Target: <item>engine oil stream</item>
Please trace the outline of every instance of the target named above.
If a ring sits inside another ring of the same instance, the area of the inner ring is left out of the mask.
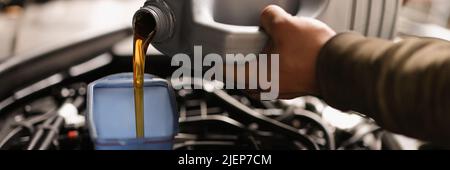
[[[144,138],[145,134],[144,121],[144,81],[146,54],[148,48],[153,38],[155,31],[153,31],[146,37],[142,37],[137,34],[134,35],[133,62],[133,74],[134,96],[135,112],[136,134],[136,138]]]

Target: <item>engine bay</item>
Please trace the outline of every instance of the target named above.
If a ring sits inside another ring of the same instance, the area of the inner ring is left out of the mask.
[[[142,6],[142,2],[120,1],[37,1],[30,3],[23,1],[0,2],[0,23],[11,25],[0,28],[0,83],[0,150],[95,150],[95,145],[87,122],[88,88],[89,84],[103,77],[119,73],[128,73],[133,71],[132,58],[133,31],[130,25],[130,20],[135,9]],[[371,119],[359,113],[339,111],[329,106],[319,98],[310,96],[302,97],[291,100],[258,101],[242,91],[225,89],[223,83],[215,81],[205,83],[203,89],[189,89],[175,90],[176,108],[179,114],[178,134],[174,138],[173,150],[379,150],[419,150],[442,149],[434,145],[392,133],[381,128]],[[413,19],[419,16],[414,9],[427,5],[421,4],[429,1],[380,2],[364,1],[359,2],[349,0],[345,3],[335,0],[331,5],[326,1],[315,2],[299,8],[331,7],[336,6],[335,10],[325,10],[322,20],[327,20],[338,32],[352,30],[361,32],[365,35],[389,39],[395,36],[395,19],[389,16],[399,13],[398,39],[410,36],[429,36],[447,39],[449,22],[441,23],[445,28],[441,28]],[[150,46],[145,72],[170,82],[170,77],[177,67],[171,66],[171,58]],[[213,9],[218,10],[214,15],[219,23],[254,26],[253,31],[261,31],[254,20],[258,13],[251,13],[247,17],[227,18],[229,12],[221,9],[226,5],[237,5],[238,1],[223,2],[214,0]],[[223,39],[234,40],[225,44],[240,48],[241,39],[226,39],[224,35]],[[217,37],[211,36],[199,28],[196,36]],[[250,10],[243,5],[236,9],[245,14]],[[436,2],[432,9],[444,6]],[[246,24],[241,22],[248,19],[255,23]],[[192,29],[185,29],[187,35],[191,35]],[[249,6],[259,1],[248,1]],[[168,48],[165,53],[176,53]],[[204,44],[216,47],[223,47],[215,44]],[[345,14],[346,18],[333,19]],[[395,3],[396,8],[391,7],[388,3]],[[92,9],[104,9],[100,13]],[[429,20],[433,17],[418,17]],[[170,84],[175,87],[184,84]],[[437,17],[444,13],[436,12]],[[373,8],[378,10],[368,10],[376,4]],[[442,7],[441,11],[449,11]],[[370,19],[369,14],[376,19]]]
[[[319,99],[314,97],[303,97],[292,100],[264,101],[255,100],[239,90],[210,90],[206,88],[202,90],[189,90],[185,89],[175,91],[178,109],[180,114],[179,123],[179,132],[175,139],[174,150],[336,150],[375,150],[388,149],[397,150],[402,148],[393,134],[378,127],[371,119],[365,118],[354,113],[343,113],[328,106]],[[86,100],[87,84],[101,77],[130,70],[129,57],[115,54],[109,50],[105,53],[95,57],[86,62],[73,66],[69,69],[39,81],[16,92],[13,97],[3,101],[0,118],[0,149],[7,150],[93,150],[93,144],[85,121],[86,111]],[[148,72],[160,77],[168,77],[175,68],[170,67],[170,58],[162,55],[153,58],[149,63]],[[346,119],[351,120],[340,124],[348,127],[342,127],[335,123],[336,117],[330,118],[333,114],[337,114]],[[221,82],[209,82],[210,86],[221,87]],[[76,110],[64,109],[68,105]],[[76,70],[83,70],[82,74]]]

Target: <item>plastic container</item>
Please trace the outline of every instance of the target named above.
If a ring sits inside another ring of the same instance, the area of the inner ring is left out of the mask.
[[[338,32],[343,32],[353,30],[368,36],[379,37],[390,39],[395,36],[396,24],[399,9],[401,6],[401,0],[378,1],[360,0],[357,1],[353,0],[147,0],[142,8],[137,11],[134,18],[134,28],[139,27],[142,23],[136,24],[136,22],[152,21],[157,30],[152,44],[160,51],[168,56],[172,56],[178,53],[182,53],[193,56],[194,52],[194,45],[201,45],[204,55],[211,53],[216,53],[222,56],[226,54],[259,54],[268,40],[267,36],[260,28],[260,14],[262,9],[269,4],[276,4],[283,8],[292,15],[315,18],[324,22]],[[154,19],[141,19],[144,17],[149,17]]]
[[[136,138],[134,104],[133,79],[132,73],[123,73],[105,77],[90,84],[88,88],[88,111],[87,120],[90,133],[94,143],[96,150],[172,150],[174,137],[177,133],[178,129],[178,121],[179,115],[176,108],[176,103],[173,90],[165,80],[157,78],[151,75],[145,75],[144,82],[144,112],[145,138],[139,139]]]

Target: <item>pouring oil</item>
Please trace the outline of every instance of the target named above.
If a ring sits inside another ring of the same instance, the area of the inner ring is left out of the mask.
[[[136,34],[134,35],[133,62],[133,74],[134,96],[135,111],[136,133],[136,138],[144,138],[145,135],[144,130],[144,82],[145,66],[146,54],[148,47],[152,40],[155,31],[152,31],[148,37],[142,37]]]

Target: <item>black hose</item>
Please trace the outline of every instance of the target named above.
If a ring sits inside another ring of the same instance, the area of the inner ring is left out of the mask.
[[[303,135],[296,129],[278,121],[269,118],[263,115],[244,105],[222,90],[215,90],[213,93],[219,100],[223,104],[230,107],[234,112],[229,112],[232,113],[237,112],[236,116],[244,116],[251,119],[257,123],[258,123],[272,129],[274,131],[299,141],[304,144],[308,147],[308,149],[314,150],[318,150],[320,149],[316,143],[311,139],[307,136]]]
[[[299,130],[283,123],[269,118],[259,113],[238,101],[223,90],[216,89],[213,91],[204,91],[211,94],[222,104],[226,106],[232,110],[231,114],[236,113],[235,116],[238,117],[244,117],[250,119],[255,122],[272,129],[276,132],[296,140],[306,145],[308,149],[315,150],[320,150],[319,146],[310,138],[300,133]],[[179,84],[171,84],[176,87],[181,87],[184,85],[181,81]],[[198,81],[191,81],[195,83]],[[198,84],[201,86],[203,84]],[[192,84],[187,84],[190,85]]]

